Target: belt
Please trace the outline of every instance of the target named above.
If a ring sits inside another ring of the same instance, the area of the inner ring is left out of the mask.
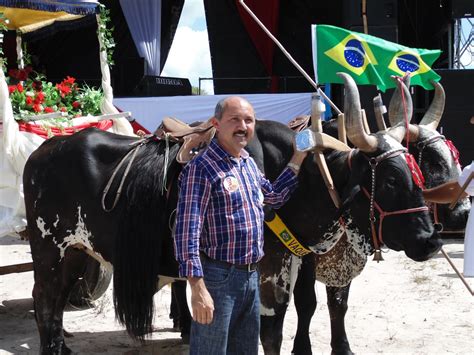
[[[201,259],[203,259],[211,263],[212,263],[230,268],[233,266],[235,269],[242,270],[246,270],[244,271],[251,272],[257,270],[258,266],[258,263],[240,264],[234,264],[224,261],[213,259],[208,256],[204,252],[200,252]]]

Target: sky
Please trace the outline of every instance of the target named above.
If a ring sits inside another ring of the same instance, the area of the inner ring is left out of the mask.
[[[212,70],[208,38],[204,12],[203,0],[186,0],[182,12],[182,13],[171,49],[161,75],[170,77],[189,78],[192,86],[198,87],[199,83],[199,77],[204,78],[208,78],[212,77]],[[208,94],[214,94],[212,81],[201,81],[201,88],[205,90]]]

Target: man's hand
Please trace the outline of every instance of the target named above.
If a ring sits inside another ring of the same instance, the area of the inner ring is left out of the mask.
[[[191,286],[192,294],[191,299],[193,320],[199,323],[204,324],[209,324],[213,321],[214,304],[213,300],[206,287],[203,278],[199,277],[189,277],[188,280]]]
[[[307,151],[302,152],[297,150],[296,147],[295,138],[293,138],[293,155],[291,159],[290,158],[289,166],[293,171],[296,175],[298,175],[301,165],[306,157],[308,153]]]

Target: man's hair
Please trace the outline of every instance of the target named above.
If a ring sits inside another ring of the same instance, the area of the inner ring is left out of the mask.
[[[221,120],[221,119],[223,115],[226,103],[227,98],[222,98],[224,99],[219,100],[217,104],[216,104],[214,116],[217,118],[215,119]]]
[[[221,120],[227,104],[228,99],[235,97],[234,98],[238,97],[236,96],[229,96],[231,97],[226,97],[218,101],[215,108],[214,116],[217,120]],[[238,98],[248,103],[251,105],[245,98],[239,97]]]

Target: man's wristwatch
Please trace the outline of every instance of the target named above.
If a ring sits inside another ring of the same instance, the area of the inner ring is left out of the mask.
[[[294,163],[289,163],[286,165],[294,170],[294,171],[299,172],[300,169],[300,165],[298,165]]]

